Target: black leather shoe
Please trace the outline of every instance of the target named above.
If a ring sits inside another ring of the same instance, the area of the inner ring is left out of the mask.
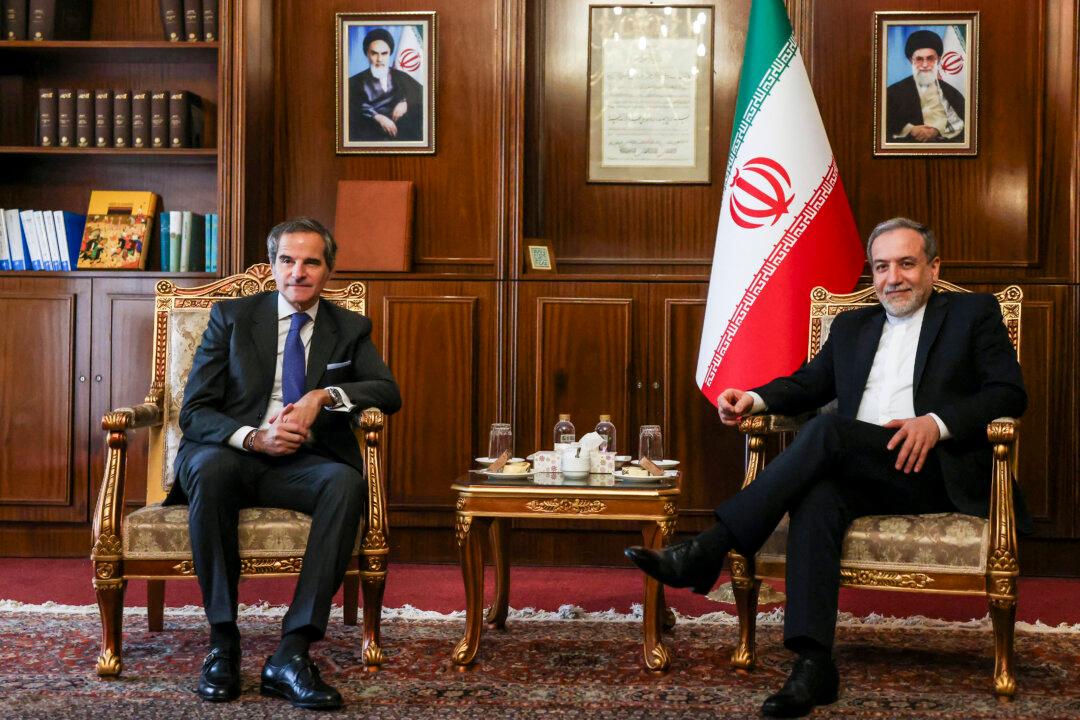
[[[214,702],[221,702],[235,700],[240,694],[240,661],[241,655],[239,650],[221,647],[213,647],[204,660],[197,692],[203,700]]]
[[[289,700],[294,707],[325,710],[339,708],[344,704],[338,691],[321,680],[318,668],[306,653],[293,655],[284,665],[278,666],[271,663],[272,658],[268,658],[262,671],[260,693],[267,696],[278,697]]]
[[[762,712],[766,717],[777,718],[793,718],[805,716],[817,705],[825,705],[833,703],[838,698],[839,676],[835,664],[830,660],[818,660],[800,656],[796,661],[789,677],[781,690],[767,698],[762,705]]]
[[[623,553],[647,575],[673,588],[681,588],[690,587],[695,593],[702,594],[708,593],[717,580],[721,570],[725,553],[712,557],[701,548],[695,539],[675,544],[658,551],[639,546],[627,547]]]

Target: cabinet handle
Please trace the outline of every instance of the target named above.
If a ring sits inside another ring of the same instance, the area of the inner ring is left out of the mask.
[[[84,375],[79,375],[77,380],[81,383],[85,383],[86,381],[86,376]]]
[[[652,385],[652,386],[654,390],[658,390],[660,389],[660,385],[659,381],[654,381]]]
[[[102,376],[99,374],[94,376],[96,377],[94,378],[95,382],[100,383],[102,380]]]
[[[640,390],[641,389],[643,388],[643,384],[640,380],[636,382],[636,389]]]

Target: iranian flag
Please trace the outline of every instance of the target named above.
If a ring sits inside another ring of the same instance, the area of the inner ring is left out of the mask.
[[[699,388],[715,406],[719,392],[728,387],[748,389],[795,370],[806,356],[809,292],[819,284],[834,292],[852,291],[864,265],[863,249],[803,63],[782,0],[753,0],[742,68],[696,376]]]
[[[406,25],[403,30],[398,45],[395,68],[408,74],[421,83],[425,83],[425,55],[421,38],[422,31],[420,26]]]

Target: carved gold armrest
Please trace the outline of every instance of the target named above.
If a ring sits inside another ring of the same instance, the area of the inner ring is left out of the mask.
[[[362,449],[368,486],[368,507],[367,518],[362,545],[362,553],[368,556],[366,565],[370,571],[385,571],[384,557],[390,549],[387,540],[389,532],[387,517],[387,510],[385,480],[382,473],[382,434],[385,424],[385,414],[377,408],[367,408],[353,417]]]
[[[812,416],[808,414],[796,416],[791,416],[775,414],[760,414],[745,417],[739,424],[738,428],[743,434],[752,435],[763,435],[778,434],[786,432],[793,432],[799,429]]]
[[[990,442],[1011,444],[1015,442],[1020,424],[1019,420],[1009,417],[1001,417],[993,420],[987,425],[987,436]]]

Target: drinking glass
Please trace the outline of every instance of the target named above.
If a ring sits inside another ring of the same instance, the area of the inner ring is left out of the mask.
[[[648,458],[654,461],[664,459],[663,443],[662,438],[661,429],[659,425],[644,425],[640,427],[639,438],[639,458]]]
[[[512,456],[513,439],[511,425],[507,423],[493,423],[490,430],[489,441],[488,456],[493,461],[499,457],[504,451],[510,451]]]

